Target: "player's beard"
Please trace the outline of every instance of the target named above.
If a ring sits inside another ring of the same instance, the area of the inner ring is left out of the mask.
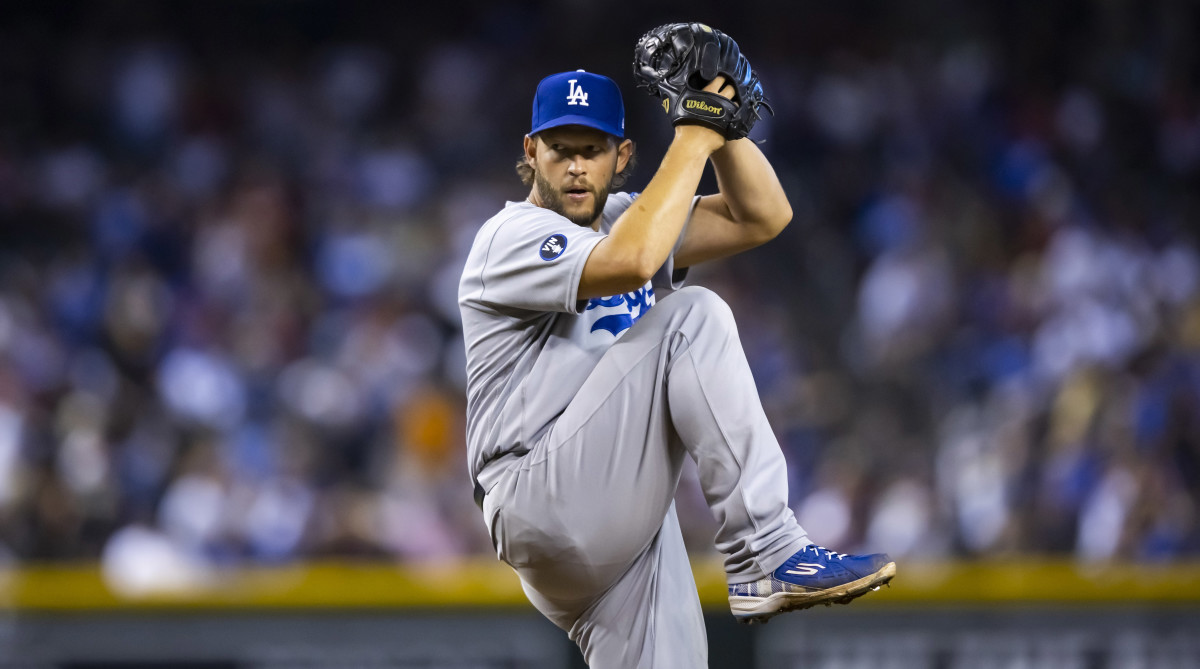
[[[603,186],[592,185],[584,186],[593,194],[592,203],[590,209],[577,211],[573,213],[567,212],[562,190],[549,183],[540,172],[535,172],[534,177],[539,200],[543,206],[566,218],[580,227],[590,227],[602,213],[609,194],[612,181],[611,176]]]

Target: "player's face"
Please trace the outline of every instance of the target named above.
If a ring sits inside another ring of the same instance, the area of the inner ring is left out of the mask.
[[[581,126],[563,126],[540,132],[536,139],[526,137],[526,158],[534,169],[535,181],[531,199],[534,203],[552,210],[580,226],[589,227],[596,221],[603,210],[614,177],[624,166],[628,159],[627,140],[619,144],[616,138],[601,131]]]

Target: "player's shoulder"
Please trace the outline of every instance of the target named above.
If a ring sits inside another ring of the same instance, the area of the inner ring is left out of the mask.
[[[623,210],[629,207],[638,196],[639,192],[622,192],[610,193],[606,203],[605,210],[606,214],[610,208],[617,208]]]
[[[485,222],[481,228],[481,232],[486,229],[498,227],[514,221],[544,218],[547,214],[553,216],[554,212],[535,205],[526,200],[521,201],[508,201],[502,209]]]
[[[631,206],[633,202],[638,196],[638,192],[616,192],[608,195],[602,215],[602,224],[601,229],[606,232],[611,229],[612,225],[621,214]]]
[[[468,259],[468,267],[486,265],[489,258],[511,258],[515,254],[522,254],[528,249],[533,249],[535,256],[544,261],[554,259],[562,255],[570,240],[576,240],[572,247],[580,246],[578,240],[598,234],[590,229],[578,226],[554,211],[525,201],[507,203],[503,209],[484,223],[476,233]]]
[[[475,235],[475,246],[489,240],[506,231],[517,230],[528,227],[532,224],[538,224],[553,223],[558,216],[553,212],[524,200],[506,202],[504,207],[480,226]]]

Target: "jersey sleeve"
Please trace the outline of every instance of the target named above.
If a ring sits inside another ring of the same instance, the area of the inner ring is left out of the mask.
[[[574,224],[559,215],[544,209],[532,207],[513,216],[498,222],[491,234],[472,253],[478,277],[478,300],[487,304],[532,311],[579,313],[578,290],[584,266],[592,250],[606,235]]]

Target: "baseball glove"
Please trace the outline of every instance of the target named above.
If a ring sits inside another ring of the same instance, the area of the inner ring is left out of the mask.
[[[641,37],[635,48],[633,68],[637,85],[648,90],[650,94],[663,100],[663,107],[673,125],[691,123],[709,126],[730,140],[744,138],[760,118],[759,108],[774,113],[764,96],[760,80],[733,39],[720,31],[703,24],[693,22],[667,24],[654,28]],[[736,92],[732,100],[701,89],[719,75],[723,75]]]

